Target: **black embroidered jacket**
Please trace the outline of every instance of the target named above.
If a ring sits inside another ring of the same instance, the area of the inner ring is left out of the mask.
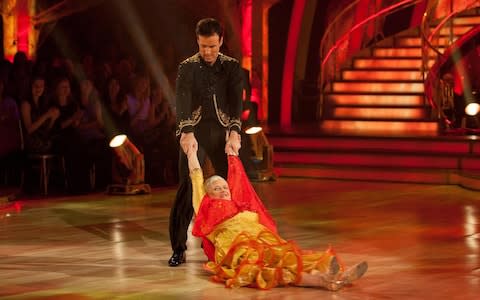
[[[215,63],[211,66],[204,62],[198,53],[179,64],[176,82],[177,136],[184,132],[193,132],[196,125],[204,118],[214,118],[224,127],[228,130],[234,130],[240,133],[241,127],[240,115],[242,108],[242,95],[244,83],[243,82],[242,71],[239,62],[235,59],[220,53]]]

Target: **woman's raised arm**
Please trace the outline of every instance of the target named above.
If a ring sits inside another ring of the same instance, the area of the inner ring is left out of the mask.
[[[189,170],[190,170],[190,176],[192,183],[192,204],[196,215],[200,207],[201,202],[203,198],[206,193],[204,186],[204,181],[203,174],[198,158],[197,153],[197,149],[190,149],[187,154]]]

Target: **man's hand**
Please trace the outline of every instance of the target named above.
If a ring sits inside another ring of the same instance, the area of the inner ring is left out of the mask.
[[[181,136],[180,141],[180,145],[183,151],[186,155],[188,155],[190,151],[194,151],[195,152],[195,154],[198,149],[198,143],[195,137],[193,132],[188,132],[190,133],[182,133]]]
[[[230,133],[227,139],[225,149],[225,153],[228,155],[234,155],[238,156],[239,155],[239,151],[241,147],[241,136],[235,131],[230,131]]]

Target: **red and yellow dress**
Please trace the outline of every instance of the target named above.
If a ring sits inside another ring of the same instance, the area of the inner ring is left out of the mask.
[[[214,274],[212,278],[216,281],[225,283],[227,287],[251,286],[266,289],[281,285],[292,285],[300,281],[302,272],[310,273],[314,270],[327,273],[330,261],[334,254],[331,249],[322,252],[302,251],[294,242],[285,240],[278,236],[275,223],[256,194],[246,175],[241,162],[237,156],[228,156],[229,170],[227,181],[231,191],[232,200],[212,199],[205,193],[203,174],[199,168],[190,173],[193,189],[193,204],[196,215],[193,230],[193,235],[203,238],[203,248],[209,260],[205,265],[206,270]]]

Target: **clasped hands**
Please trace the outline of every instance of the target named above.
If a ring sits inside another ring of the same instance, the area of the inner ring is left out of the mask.
[[[230,133],[226,139],[225,152],[228,155],[233,155],[237,156],[239,155],[239,151],[241,147],[241,137],[239,133],[235,131],[230,131]]]
[[[239,156],[239,150],[241,146],[241,138],[239,133],[235,131],[231,131],[226,138],[225,153],[228,155],[234,155]],[[182,133],[180,139],[180,145],[184,153],[188,156],[190,152],[196,153],[198,150],[198,143],[195,137],[193,131],[188,133]]]

